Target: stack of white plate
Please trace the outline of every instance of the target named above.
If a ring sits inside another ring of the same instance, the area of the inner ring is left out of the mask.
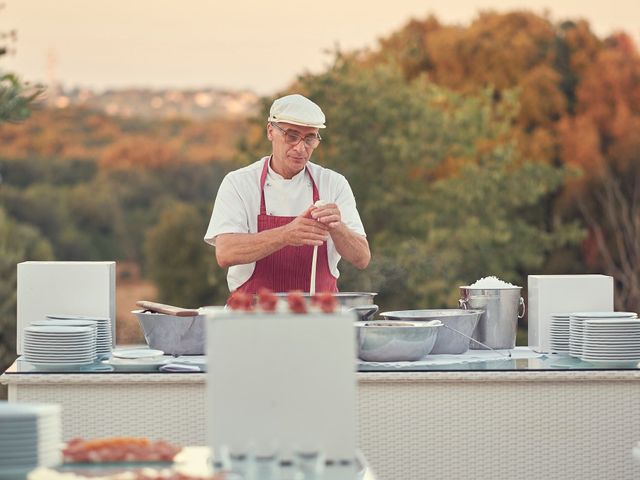
[[[97,322],[97,350],[98,358],[110,358],[113,347],[112,325],[110,317],[102,317],[83,315],[72,315],[60,314],[54,315],[47,315],[47,319],[60,321],[69,320],[87,320]]]
[[[570,314],[558,313],[556,314],[551,314],[550,339],[550,352],[560,354],[569,354],[570,348]]]
[[[615,319],[588,319],[584,321],[583,344],[583,352],[580,358],[584,361],[597,365],[606,366],[636,366],[640,360],[640,319],[634,318],[617,318]]]
[[[33,325],[25,328],[23,336],[23,359],[40,368],[56,369],[61,368],[73,368],[94,363],[97,357],[96,348],[96,328],[92,326]]]
[[[60,326],[83,327],[91,327],[95,332],[97,338],[97,322],[93,320],[57,319],[50,319],[48,318],[44,320],[39,320],[30,322],[30,326]]]
[[[587,320],[636,318],[637,314],[633,312],[579,312],[579,313],[570,313],[570,355],[576,357],[580,358],[583,352],[584,336],[584,322]]]
[[[60,409],[59,405],[12,403],[0,400],[0,479],[17,478],[25,478],[25,474],[37,467],[49,467],[62,463],[61,448],[62,443]]]

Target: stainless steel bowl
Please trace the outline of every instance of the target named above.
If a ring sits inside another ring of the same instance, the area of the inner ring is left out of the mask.
[[[366,305],[374,305],[374,297],[378,294],[373,292],[338,292],[332,294],[336,299],[338,304],[345,307],[358,307]],[[286,298],[289,293],[283,292],[274,294],[277,296]],[[303,293],[303,295],[309,302],[312,296],[308,293]]]
[[[161,350],[167,354],[176,355],[201,355],[205,353],[205,343],[206,339],[205,328],[205,315],[183,317],[139,310],[132,311],[137,317],[143,331],[145,339],[150,348]]]
[[[434,354],[462,354],[469,350],[470,343],[470,339],[478,323],[479,319],[483,312],[482,310],[448,309],[428,309],[424,310],[411,310],[384,312],[379,315],[389,320],[396,320],[409,321],[413,322],[439,320],[444,324],[444,327],[439,329],[436,341],[431,353]]]
[[[418,360],[429,354],[434,346],[441,323],[437,322],[412,322],[390,321],[374,321],[370,322],[356,322],[356,332],[358,356],[361,360],[375,362],[412,361]]]

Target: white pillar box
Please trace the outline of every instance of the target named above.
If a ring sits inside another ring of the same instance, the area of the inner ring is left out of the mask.
[[[113,344],[115,347],[116,281],[116,263],[112,261],[97,262],[29,261],[17,264],[17,353],[22,355],[22,332],[33,320],[43,320],[47,314],[83,315],[111,318]]]
[[[586,275],[528,275],[528,345],[542,352],[549,352],[550,346],[550,336],[551,314],[563,313],[599,311],[613,311],[614,305],[614,292],[613,277],[596,274]]]
[[[353,461],[356,453],[356,401],[355,318],[352,312],[331,314],[315,313],[308,314],[220,312],[207,316],[207,354],[208,358],[206,415],[208,441],[214,452],[243,448],[263,450],[272,446],[279,456],[295,455],[296,448],[307,450],[316,449],[328,459]]]

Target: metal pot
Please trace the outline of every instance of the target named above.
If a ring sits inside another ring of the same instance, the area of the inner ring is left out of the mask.
[[[462,309],[479,309],[483,311],[473,336],[477,340],[494,349],[513,349],[515,345],[518,319],[523,318],[525,311],[525,305],[524,300],[521,296],[521,287],[495,288],[476,288],[468,286],[461,286],[459,304]],[[475,343],[471,345],[471,349],[485,349]]]

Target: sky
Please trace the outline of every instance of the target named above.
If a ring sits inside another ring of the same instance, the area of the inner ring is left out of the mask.
[[[310,2],[280,0],[0,0],[0,33],[15,29],[19,32],[15,55],[0,59],[0,69],[15,71],[25,80],[50,83],[52,77],[66,87],[80,86],[98,89],[135,87],[248,89],[262,95],[270,95],[283,90],[301,73],[322,71],[332,60],[331,51],[375,48],[378,39],[398,30],[412,18],[423,19],[432,13],[443,23],[469,24],[481,10],[507,11],[525,8],[538,14],[548,13],[552,21],[586,19],[598,36],[605,36],[617,30],[625,30],[640,44],[640,3],[632,0],[557,0],[553,1],[481,0],[325,0]]]

